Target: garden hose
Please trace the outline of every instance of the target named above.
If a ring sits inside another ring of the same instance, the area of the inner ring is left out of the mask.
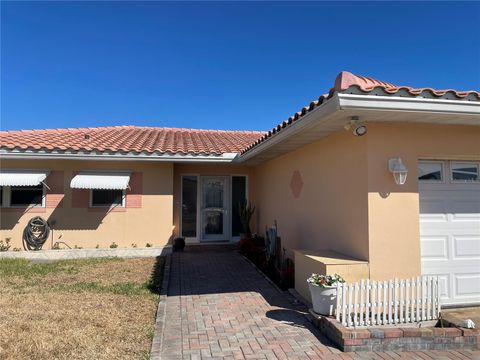
[[[40,250],[48,238],[50,231],[50,227],[47,221],[42,218],[37,216],[29,220],[23,232],[23,245],[25,250]]]

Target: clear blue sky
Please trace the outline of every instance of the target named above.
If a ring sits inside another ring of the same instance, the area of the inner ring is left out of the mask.
[[[339,71],[345,70],[404,85],[465,90],[480,89],[480,3],[440,2],[411,3],[377,2],[373,3],[273,2],[141,2],[1,2],[1,129],[134,125],[229,129],[269,129],[329,89]]]

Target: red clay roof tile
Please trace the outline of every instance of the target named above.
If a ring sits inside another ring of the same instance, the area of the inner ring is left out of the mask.
[[[116,152],[128,153],[128,152],[197,154],[218,155],[225,153],[237,153],[258,138],[264,132],[248,131],[231,131],[144,127],[128,126],[115,126],[111,127],[64,129],[5,131],[0,131],[0,146],[5,149],[38,150],[58,150]]]

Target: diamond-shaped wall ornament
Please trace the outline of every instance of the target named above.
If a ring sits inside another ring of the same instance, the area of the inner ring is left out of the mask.
[[[291,191],[294,197],[295,198],[299,198],[303,187],[303,181],[300,172],[297,170],[295,170],[292,175],[290,185]]]

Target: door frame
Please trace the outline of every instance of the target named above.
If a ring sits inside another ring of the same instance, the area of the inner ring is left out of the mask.
[[[249,199],[249,177],[247,173],[229,174],[218,174],[180,173],[180,200],[178,208],[179,214],[179,236],[183,236],[182,221],[183,187],[183,177],[188,176],[195,176],[197,179],[197,189],[196,230],[196,237],[186,237],[185,239],[186,243],[205,243],[217,241],[218,240],[206,240],[202,239],[202,223],[201,219],[202,193],[201,181],[202,177],[226,177],[226,184],[228,188],[227,208],[228,210],[228,226],[226,229],[226,235],[224,241],[234,242],[239,240],[240,236],[232,236],[232,222],[231,218],[232,214],[231,192],[232,186],[232,179],[234,176],[245,177],[245,189],[247,202]]]

